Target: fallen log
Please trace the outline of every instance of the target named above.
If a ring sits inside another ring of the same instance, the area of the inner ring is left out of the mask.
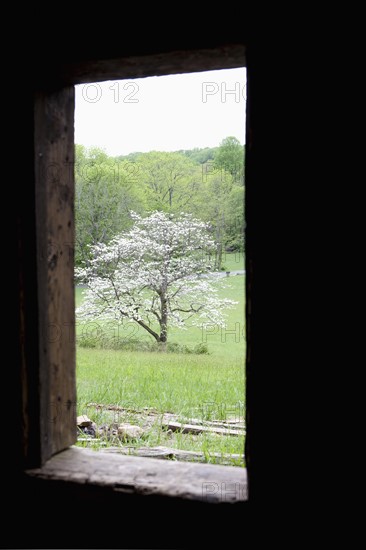
[[[182,433],[190,433],[194,434],[209,433],[213,433],[221,435],[234,436],[245,436],[245,431],[243,430],[204,426],[202,425],[186,424],[170,421],[163,421],[161,425],[167,429],[174,431],[179,431]]]
[[[120,411],[132,413],[140,413],[144,412],[150,414],[150,413],[155,414],[159,414],[156,410],[152,408],[146,407],[140,410],[135,409],[116,405],[109,405],[94,403],[88,403],[86,406],[87,408],[92,407],[96,409],[102,409],[116,411]]]
[[[218,420],[214,421],[210,421],[197,419],[192,419],[190,418],[187,423],[191,425],[195,425],[212,426],[221,428],[225,428],[237,430],[240,429],[244,430],[245,426],[243,421],[222,421]],[[178,419],[178,415],[168,414],[163,414],[163,422],[167,422],[174,421]]]
[[[94,403],[88,403],[87,407],[93,407],[98,410],[103,409],[105,410],[116,411],[139,414],[146,414],[149,416],[162,416],[163,424],[167,422],[173,422],[180,417],[179,415],[172,413],[162,413],[153,408],[145,407],[141,410],[115,405],[109,405]],[[244,421],[240,420],[229,420],[225,421],[219,420],[212,420],[212,421],[196,419],[190,419],[185,426],[194,425],[212,426],[231,430],[244,430],[245,426]],[[225,434],[228,435],[236,435],[234,434]]]

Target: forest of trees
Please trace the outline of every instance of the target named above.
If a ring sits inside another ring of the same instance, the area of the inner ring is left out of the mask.
[[[133,153],[125,156],[111,157],[99,148],[87,148],[81,145],[76,145],[75,179],[76,183],[75,209],[76,219],[76,234],[75,253],[76,265],[80,266],[83,260],[87,260],[90,253],[90,246],[99,243],[108,244],[114,236],[130,229],[134,223],[132,213],[136,213],[143,217],[156,210],[167,213],[187,213],[209,224],[212,238],[215,244],[215,269],[222,269],[222,257],[224,251],[244,251],[244,146],[233,136],[224,139],[218,147],[167,152]]]

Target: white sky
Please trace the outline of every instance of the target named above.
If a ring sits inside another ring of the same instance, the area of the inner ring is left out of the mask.
[[[124,155],[132,152],[167,151],[218,146],[221,140],[229,136],[235,136],[243,145],[245,141],[246,75],[246,68],[234,69],[124,80],[80,85],[76,87],[75,132],[75,143],[87,146],[96,146],[102,148],[111,156]]]

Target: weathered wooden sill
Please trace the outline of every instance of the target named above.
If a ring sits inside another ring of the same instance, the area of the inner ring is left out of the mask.
[[[42,468],[27,470],[25,475],[34,478],[72,483],[83,485],[110,488],[117,492],[141,494],[150,494],[217,503],[233,503],[247,500],[247,473],[245,468],[207,464],[188,463],[164,461],[152,458],[109,455],[85,449],[70,448],[53,456]]]

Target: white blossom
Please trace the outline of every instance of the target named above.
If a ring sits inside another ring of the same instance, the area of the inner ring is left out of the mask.
[[[168,327],[186,328],[187,323],[198,326],[208,323],[224,326],[226,317],[223,310],[234,306],[237,302],[227,299],[219,299],[218,294],[217,283],[210,278],[199,276],[212,270],[211,253],[215,245],[208,233],[208,225],[194,218],[189,214],[181,214],[177,217],[157,211],[145,218],[133,213],[135,224],[129,231],[116,237],[108,244],[101,243],[91,247],[92,259],[88,264],[76,270],[76,278],[87,286],[82,304],[77,311],[79,319],[134,321],[146,330],[158,341],[166,342]]]

